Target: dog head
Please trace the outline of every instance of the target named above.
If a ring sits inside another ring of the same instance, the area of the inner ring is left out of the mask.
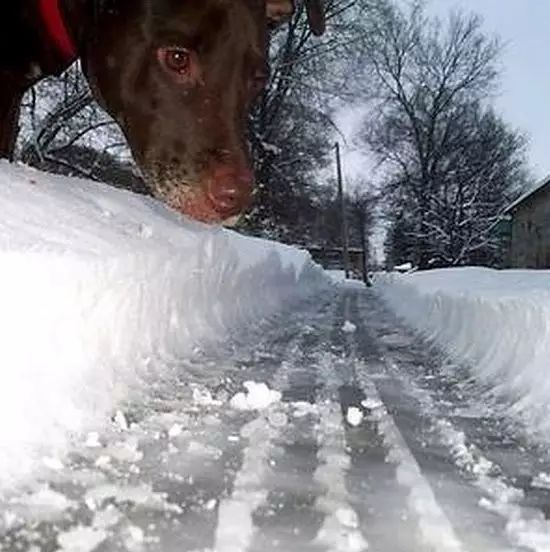
[[[253,176],[245,137],[248,112],[254,100],[262,90],[268,77],[267,55],[268,23],[279,24],[292,14],[293,2],[275,0],[113,0],[98,11],[93,30],[87,38],[82,55],[83,68],[100,103],[117,120],[126,136],[134,156],[154,194],[180,212],[198,220],[215,223],[226,221],[243,211],[250,202],[253,185]],[[319,0],[308,0],[308,14],[314,33],[322,32],[323,20]]]

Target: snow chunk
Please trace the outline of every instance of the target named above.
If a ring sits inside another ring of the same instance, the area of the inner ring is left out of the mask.
[[[208,500],[204,505],[204,509],[208,511],[213,511],[216,507],[218,504],[218,500],[213,498],[213,499]]]
[[[347,411],[346,419],[349,424],[354,427],[359,426],[363,419],[363,413],[360,408],[354,407],[350,407]]]
[[[134,525],[130,525],[124,529],[124,534],[123,538],[126,548],[131,552],[138,552],[143,550],[143,546],[145,542],[145,535],[144,531],[139,527]]]
[[[119,429],[123,431],[127,431],[129,429],[129,425],[126,418],[125,414],[120,410],[117,410],[114,419],[115,424],[117,425]]]
[[[294,408],[293,415],[296,418],[300,418],[304,417],[308,415],[314,415],[318,413],[318,405],[304,401],[296,401],[291,404]]]
[[[111,462],[112,460],[110,456],[106,455],[102,455],[98,457],[94,463],[94,465],[98,468],[104,468],[108,466]]]
[[[44,457],[42,460],[44,465],[48,468],[54,471],[59,471],[63,470],[64,466],[63,462],[57,458],[51,457]]]
[[[99,448],[102,446],[99,437],[99,433],[95,432],[90,432],[87,436],[85,443],[85,446],[89,448]]]
[[[550,490],[550,474],[549,474],[545,472],[540,472],[538,475],[533,478],[531,485],[534,487],[536,487]]]
[[[274,155],[278,155],[282,152],[281,148],[276,145],[263,141],[261,143],[262,147],[265,151]]]
[[[345,507],[340,507],[335,511],[335,516],[339,523],[345,527],[356,529],[359,527],[359,520],[357,514],[353,509]]]
[[[368,398],[361,401],[361,405],[365,408],[371,410],[379,409],[379,408],[383,407],[383,405],[382,401],[372,398]]]
[[[232,408],[243,411],[254,410],[262,410],[266,409],[273,404],[279,402],[283,395],[278,391],[271,390],[265,383],[257,383],[253,381],[248,381],[243,384],[247,392],[239,392],[231,399],[230,404]]]
[[[60,534],[57,539],[61,551],[66,552],[91,552],[101,544],[107,537],[107,533],[102,529],[97,528],[80,526]]]
[[[356,332],[357,326],[347,319],[342,327],[342,331],[345,333],[352,333]]]
[[[181,435],[183,431],[183,426],[180,424],[175,424],[169,429],[168,434],[169,438],[173,438],[177,437]]]

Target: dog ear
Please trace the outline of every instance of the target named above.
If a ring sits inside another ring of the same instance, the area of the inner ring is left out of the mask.
[[[268,21],[270,26],[276,26],[290,19],[294,12],[294,4],[293,0],[266,0],[266,12]]]
[[[294,12],[294,0],[266,0],[266,10],[268,21],[271,26],[276,26],[290,19]],[[309,25],[314,35],[321,36],[325,30],[325,13],[323,0],[305,0],[305,4]]]
[[[305,4],[306,8],[309,25],[313,34],[317,36],[324,34],[326,27],[326,20],[323,0],[305,0]]]

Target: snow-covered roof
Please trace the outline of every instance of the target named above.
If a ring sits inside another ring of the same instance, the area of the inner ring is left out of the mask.
[[[529,198],[533,196],[547,186],[550,182],[550,174],[543,179],[538,182],[535,186],[523,194],[514,201],[506,208],[504,212],[508,213],[512,211],[521,204]]]

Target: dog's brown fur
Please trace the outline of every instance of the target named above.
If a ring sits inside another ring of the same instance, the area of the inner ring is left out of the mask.
[[[279,23],[292,14],[292,0],[132,0],[59,0],[68,31],[75,43],[84,71],[99,102],[118,122],[126,136],[134,156],[154,194],[182,213],[206,222],[220,222],[240,213],[249,203],[253,182],[245,137],[246,118],[251,104],[264,85],[268,74],[266,59],[268,23]],[[43,76],[61,71],[64,67],[55,46],[49,43],[36,9],[36,0],[6,0],[0,31],[0,118],[0,156],[12,157],[19,107],[24,91]],[[323,29],[319,0],[308,0],[308,11],[313,31],[318,35]]]

